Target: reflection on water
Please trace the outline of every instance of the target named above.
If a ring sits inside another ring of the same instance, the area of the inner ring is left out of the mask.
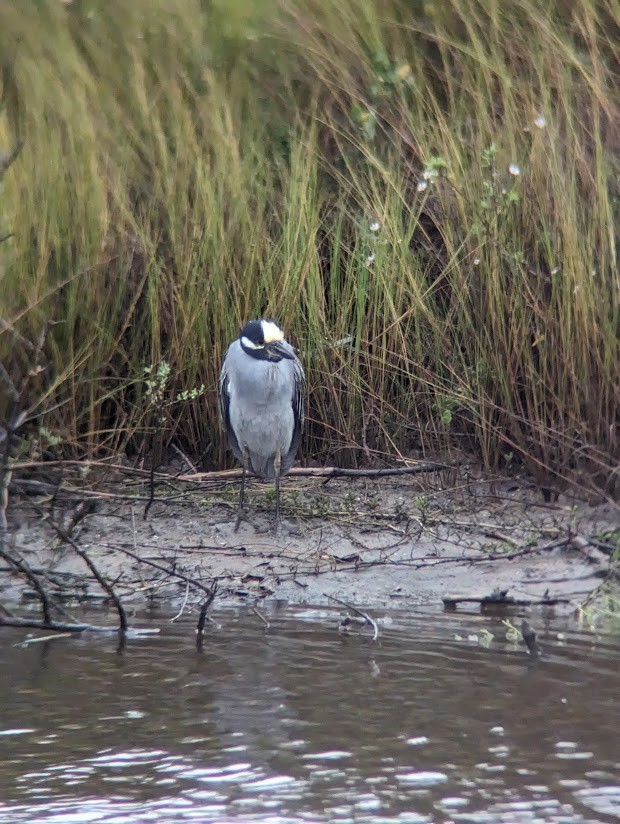
[[[195,648],[193,623],[170,625],[161,618],[162,636],[131,642],[118,654],[110,637],[61,638],[25,647],[13,646],[24,638],[24,631],[2,630],[0,654],[0,822],[128,824],[132,822],[316,821],[395,822],[605,822],[620,819],[620,705],[617,699],[619,639],[567,631],[548,623],[541,635],[545,655],[535,665],[522,650],[507,643],[501,622],[475,616],[393,613],[375,645],[365,636],[337,633],[337,613],[326,610],[295,611],[274,606],[268,630],[247,610],[221,610],[200,654]],[[473,636],[484,625],[497,639],[487,650]]]

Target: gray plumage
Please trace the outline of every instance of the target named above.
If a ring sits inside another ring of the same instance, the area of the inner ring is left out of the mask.
[[[220,410],[232,451],[243,466],[237,523],[238,527],[243,505],[245,474],[248,469],[261,478],[276,480],[276,526],[279,519],[279,480],[292,466],[301,440],[304,417],[304,371],[293,347],[284,340],[282,332],[276,324],[270,321],[250,321],[243,329],[238,339],[229,346],[223,362],[219,385]]]

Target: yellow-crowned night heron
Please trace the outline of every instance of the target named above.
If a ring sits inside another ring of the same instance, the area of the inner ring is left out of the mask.
[[[301,440],[304,417],[304,371],[293,347],[285,341],[283,333],[275,322],[267,320],[252,320],[245,325],[238,338],[229,347],[223,362],[219,384],[220,410],[231,448],[243,468],[235,530],[238,529],[243,510],[246,473],[248,469],[261,478],[275,479],[276,503],[276,516],[274,526],[277,530],[280,517],[280,478],[291,468]]]

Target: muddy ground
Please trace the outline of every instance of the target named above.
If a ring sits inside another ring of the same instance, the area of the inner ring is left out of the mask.
[[[325,603],[329,595],[363,608],[387,608],[442,604],[445,596],[455,594],[477,598],[501,589],[520,601],[558,600],[557,610],[573,610],[601,585],[610,568],[609,548],[617,537],[619,507],[610,501],[594,503],[561,495],[555,503],[545,502],[539,490],[523,478],[490,478],[461,471],[450,476],[443,473],[375,479],[351,478],[336,480],[290,476],[283,481],[283,519],[277,535],[269,531],[274,508],[272,487],[257,481],[250,481],[248,518],[234,532],[237,481],[196,484],[159,479],[153,504],[143,518],[149,491],[146,479],[120,478],[100,489],[67,483],[60,494],[16,484],[9,513],[12,551],[17,553],[44,578],[45,586],[64,604],[101,598],[101,590],[71,545],[61,538],[49,521],[57,522],[89,556],[127,602],[140,607],[153,602],[174,609],[191,609],[204,598],[203,588],[218,580],[218,599],[255,602],[266,597],[294,603]],[[0,599],[4,604],[32,600],[32,587],[1,562]],[[95,510],[78,519],[87,506]]]

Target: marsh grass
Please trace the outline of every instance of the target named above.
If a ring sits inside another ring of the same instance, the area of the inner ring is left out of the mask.
[[[0,7],[0,44],[5,61],[3,143],[23,137],[23,154],[5,176],[0,219],[15,235],[0,247],[1,357],[15,381],[29,364],[19,338],[38,340],[45,329],[45,369],[29,382],[26,402],[32,434],[42,426],[61,440],[65,453],[90,457],[145,450],[150,424],[145,368],[169,365],[166,440],[214,465],[225,458],[217,417],[216,384],[223,351],[246,318],[263,314],[276,316],[297,343],[307,369],[309,420],[305,457],[345,463],[472,449],[490,468],[522,461],[542,482],[557,477],[606,484],[617,461],[619,290],[615,233],[618,214],[618,111],[614,88],[613,3],[597,2],[446,0],[442,3],[357,0],[251,0],[205,3],[194,0],[27,1]],[[206,392],[176,401],[180,392],[203,385]]]

